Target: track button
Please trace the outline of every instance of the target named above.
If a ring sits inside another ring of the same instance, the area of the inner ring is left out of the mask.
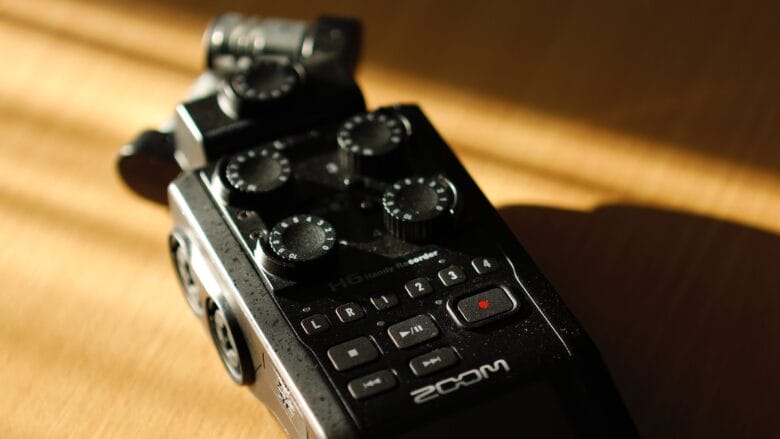
[[[438,272],[438,276],[443,285],[447,287],[462,283],[466,281],[466,276],[462,268],[458,266],[453,265]]]
[[[429,294],[433,292],[433,288],[430,283],[426,278],[420,277],[422,278],[417,278],[410,281],[405,284],[404,287],[408,295],[412,298],[416,298],[424,296]]]
[[[377,310],[384,310],[398,305],[399,301],[398,297],[393,294],[379,294],[381,295],[372,296],[370,299],[371,302]]]
[[[477,274],[486,274],[492,272],[498,268],[498,263],[494,259],[482,257],[472,259],[471,263],[472,267]]]

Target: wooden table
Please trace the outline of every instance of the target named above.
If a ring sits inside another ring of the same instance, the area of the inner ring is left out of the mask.
[[[758,5],[744,9],[726,2],[675,2],[665,6],[616,1],[600,4],[449,2],[440,4],[403,1],[385,5],[343,2],[293,5],[244,1],[223,3],[220,8],[309,19],[323,11],[361,16],[366,26],[366,43],[359,78],[371,106],[400,101],[419,101],[597,342],[644,437],[778,437],[780,355],[780,55],[776,10]],[[112,166],[116,149],[141,129],[165,119],[202,66],[199,36],[216,7],[210,2],[128,2],[43,0],[31,2],[0,2],[0,279],[0,437],[168,436],[279,437],[282,433],[267,411],[244,390],[230,384],[206,335],[188,312],[168,260],[165,239],[171,223],[164,208],[139,199],[123,187]]]

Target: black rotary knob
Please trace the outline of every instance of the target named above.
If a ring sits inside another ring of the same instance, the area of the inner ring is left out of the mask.
[[[293,93],[300,84],[303,78],[303,68],[284,57],[267,57],[256,59],[244,65],[224,82],[220,103],[225,111],[235,117],[247,117],[269,108]]]
[[[280,276],[294,276],[311,271],[326,264],[336,244],[336,236],[334,227],[325,219],[312,215],[301,214],[285,218],[274,225],[265,238],[260,240],[261,263],[269,271]]]
[[[360,114],[352,117],[343,124],[337,132],[337,140],[339,145],[342,165],[347,173],[352,174],[371,176],[384,175],[386,170],[396,169],[401,156],[400,151],[409,134],[407,125],[401,116],[387,111],[378,111],[366,114]]]
[[[249,206],[259,203],[280,201],[289,188],[291,176],[291,165],[288,159],[272,146],[260,146],[240,152],[223,160],[217,168],[220,183],[228,203]]]
[[[441,177],[426,178],[422,177],[413,177],[400,180],[391,185],[383,195],[384,218],[387,229],[395,236],[406,241],[421,242],[430,238],[435,232],[446,228],[452,218],[452,211],[455,204],[455,194],[451,183]]]

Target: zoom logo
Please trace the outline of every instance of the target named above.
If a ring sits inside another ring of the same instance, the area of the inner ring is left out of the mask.
[[[488,363],[476,368],[465,371],[456,376],[443,379],[433,384],[416,389],[410,392],[416,404],[422,404],[432,400],[440,396],[446,395],[465,387],[473,385],[490,378],[494,374],[503,371],[508,372],[510,368],[504,359],[497,359],[492,364]]]

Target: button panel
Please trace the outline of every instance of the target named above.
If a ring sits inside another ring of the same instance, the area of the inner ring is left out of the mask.
[[[408,348],[437,337],[439,333],[439,329],[429,315],[419,315],[390,326],[387,331],[391,339],[396,346],[401,349]]]
[[[327,354],[334,368],[338,371],[345,371],[370,362],[375,360],[379,357],[379,353],[371,340],[366,337],[360,337],[355,339],[339,344],[328,349]]]
[[[409,362],[409,366],[415,376],[422,377],[450,367],[458,363],[459,360],[457,355],[451,347],[444,347],[416,357]]]
[[[461,318],[468,323],[475,323],[482,322],[493,317],[515,309],[515,302],[503,288],[494,288],[462,299],[457,302],[456,307]]]
[[[394,374],[389,370],[382,370],[353,380],[348,383],[348,389],[353,398],[360,400],[370,397],[393,388],[398,384]]]
[[[466,258],[448,259],[450,264],[431,264],[431,271],[417,270],[418,277],[405,280],[401,278],[399,283],[379,282],[355,288],[353,294],[343,296],[341,303],[328,300],[328,305],[303,310],[317,313],[302,317],[301,327],[310,340],[321,346],[333,368],[330,373],[335,374],[339,386],[348,398],[354,401],[363,401],[380,394],[396,391],[405,377],[423,385],[422,380],[455,367],[465,361],[460,355],[463,346],[458,345],[457,332],[492,322],[515,311],[519,305],[506,283],[505,277],[495,279],[492,273],[502,273],[502,265],[494,258],[483,256],[474,256]],[[328,340],[348,333],[353,321],[356,334],[367,334],[330,347],[326,344]],[[433,309],[431,314],[421,312],[424,304],[444,310],[453,321],[438,321],[441,315]],[[447,345],[414,351],[438,338]],[[371,295],[362,295],[367,290],[385,291]],[[407,352],[382,352],[393,347]],[[317,338],[317,334],[328,332],[323,338]],[[333,320],[345,324],[333,326]],[[357,322],[368,318],[372,322]],[[432,295],[434,299],[423,300]],[[332,334],[336,328],[340,333]],[[403,293],[396,293],[402,287]]]

